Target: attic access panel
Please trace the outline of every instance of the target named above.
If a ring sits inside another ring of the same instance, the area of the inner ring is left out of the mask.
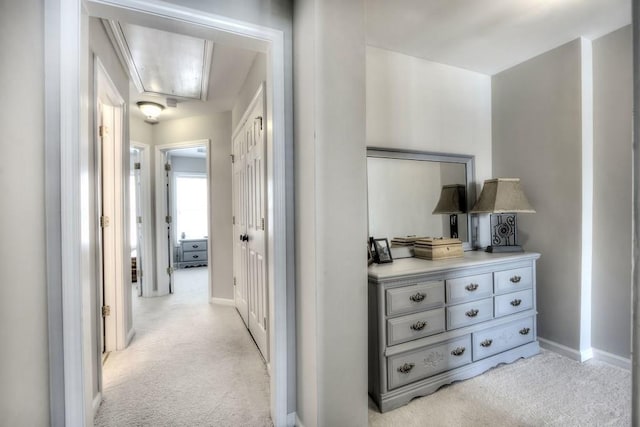
[[[207,97],[213,47],[213,43],[207,40],[126,23],[111,21],[106,21],[105,24],[121,58],[126,67],[133,82],[139,92],[144,93],[186,99],[192,99],[205,101]]]

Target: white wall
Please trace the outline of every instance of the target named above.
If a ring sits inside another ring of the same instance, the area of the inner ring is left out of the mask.
[[[173,154],[171,157],[172,170],[175,172],[207,173],[206,164],[206,158],[186,157]]]
[[[309,0],[295,3],[294,13],[295,55],[294,72],[295,80],[296,208],[296,227],[297,299],[298,373],[298,411],[302,424],[308,427],[321,426],[363,426],[367,424],[367,322],[366,237],[366,222],[357,220],[366,218],[365,70],[364,21],[364,1],[348,2]]]
[[[232,204],[231,163],[230,159],[231,149],[231,114],[229,112],[165,121],[153,126],[154,144],[158,145],[203,139],[210,139],[210,150],[209,154],[211,158],[210,185],[211,214],[214,225],[210,231],[212,263],[209,269],[213,285],[213,298],[233,299],[232,242]]]
[[[235,132],[239,122],[256,93],[259,87],[266,79],[267,66],[266,59],[266,55],[263,53],[258,53],[255,58],[235,102],[232,112],[232,132]]]
[[[153,126],[147,123],[141,118],[133,114],[129,114],[130,140],[150,145],[153,145]]]
[[[594,83],[594,212],[592,344],[594,348],[626,358],[630,357],[631,300],[632,180],[632,96],[633,92],[632,47],[632,31],[630,25],[593,41]]]
[[[578,39],[498,74],[492,77],[493,133],[493,169],[495,177],[519,177],[524,191],[537,213],[518,216],[519,238],[526,250],[541,252],[542,256],[538,263],[537,279],[538,335],[544,338],[576,350],[580,349],[581,256],[582,192],[581,43]]]
[[[492,177],[491,142],[491,78],[486,75],[370,46],[366,48],[366,146],[406,149],[443,153],[475,155],[475,169],[476,195],[479,195],[484,180]],[[488,226],[483,218],[479,228],[481,246],[488,244]]]
[[[3,207],[0,211],[0,229],[2,237],[0,244],[0,340],[3,344],[0,353],[0,425],[13,426],[49,426],[47,298],[45,255],[44,134],[44,86],[43,63],[44,57],[43,2],[34,0],[20,2],[0,2],[0,90],[3,100],[8,107],[0,117],[3,155],[12,161],[4,161],[0,166],[0,189]]]

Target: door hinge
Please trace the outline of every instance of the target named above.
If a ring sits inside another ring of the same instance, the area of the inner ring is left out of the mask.
[[[165,222],[168,224],[172,223],[172,217],[171,215],[167,215],[165,218]]]
[[[165,163],[165,171],[171,171],[171,164],[167,163]]]
[[[166,271],[168,275],[171,275],[174,271],[173,267],[167,267]]]
[[[263,130],[263,120],[262,116],[258,116],[253,120],[259,120],[260,122],[260,130]]]
[[[233,279],[233,286],[235,287],[237,285],[236,278],[235,276]]]
[[[102,137],[107,134],[109,130],[107,126],[102,125],[100,126],[99,127],[99,136]]]
[[[134,162],[134,170],[140,170],[141,168],[141,164],[140,162],[136,162],[135,164]]]
[[[105,228],[109,226],[110,221],[108,216],[101,216],[99,221],[100,223],[100,227]]]
[[[105,317],[110,316],[111,312],[111,309],[109,305],[106,305],[102,306],[102,316]]]
[[[265,221],[263,217],[261,220],[261,228],[264,232],[265,228]]]
[[[232,225],[235,225],[235,216],[232,216]]]
[[[234,154],[232,154],[230,155],[232,164],[235,163],[235,158]]]
[[[137,222],[138,224],[142,224],[143,220],[142,221],[142,216],[138,216],[137,218]]]
[[[266,317],[264,317],[264,322],[263,324],[266,328],[267,322],[267,321]]]

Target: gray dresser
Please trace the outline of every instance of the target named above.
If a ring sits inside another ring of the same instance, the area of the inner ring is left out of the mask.
[[[465,253],[464,258],[433,261],[411,258],[399,259],[390,264],[373,265],[369,267],[369,393],[383,412],[402,406],[414,398],[432,393],[443,385],[475,376],[501,363],[511,363],[519,358],[532,356],[539,352],[536,331],[536,261],[540,255],[536,253],[496,254],[474,251]]]
[[[207,239],[188,239],[180,241],[180,247],[178,267],[181,268],[199,266],[207,266],[208,256]]]

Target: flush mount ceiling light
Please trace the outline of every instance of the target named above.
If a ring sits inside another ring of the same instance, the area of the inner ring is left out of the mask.
[[[145,115],[146,119],[145,121],[148,123],[154,124],[158,122],[157,118],[164,109],[162,105],[154,102],[144,101],[138,101],[137,105],[141,112]]]

